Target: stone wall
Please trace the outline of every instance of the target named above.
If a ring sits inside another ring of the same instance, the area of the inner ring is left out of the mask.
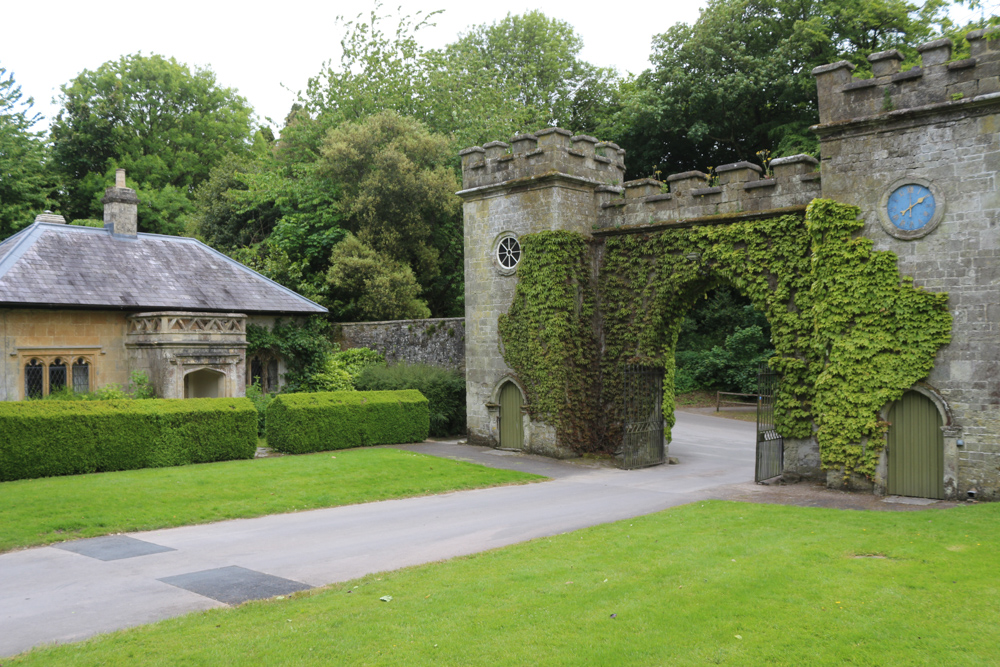
[[[465,374],[466,354],[465,318],[432,318],[428,319],[354,323],[343,323],[336,325],[339,331],[337,338],[342,349],[365,347],[382,353],[390,365],[397,363],[421,363],[450,369]]]
[[[948,293],[954,321],[951,343],[940,351],[922,393],[941,396],[945,433],[946,478],[951,477],[951,493],[963,498],[973,488],[981,498],[1000,499],[1000,183],[1000,40],[987,40],[982,30],[969,34],[972,58],[950,63],[951,43],[941,39],[922,46],[922,67],[899,73],[900,54],[892,51],[873,55],[874,79],[851,79],[851,66],[845,62],[816,68],[822,123],[814,128],[821,140],[823,197],[859,206],[865,223],[864,235],[874,240],[876,249],[893,251],[898,256],[901,273],[913,277],[915,286]],[[934,193],[940,217],[926,226],[931,229],[908,233],[897,231],[887,217],[887,195],[900,184],[923,183]],[[886,470],[884,456],[875,487],[884,487]]]

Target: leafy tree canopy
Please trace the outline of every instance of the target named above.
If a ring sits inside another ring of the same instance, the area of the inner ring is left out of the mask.
[[[105,63],[94,71],[86,70],[61,89],[61,108],[51,128],[53,158],[66,183],[63,211],[71,218],[101,217],[100,199],[116,168],[126,168],[130,187],[136,188],[140,201],[139,230],[166,233],[181,233],[184,219],[193,209],[193,188],[208,178],[210,170],[228,154],[246,155],[253,139],[253,110],[234,90],[218,86],[214,73],[207,69],[191,69],[172,58],[139,53]]]
[[[615,98],[614,71],[597,68],[579,59],[582,42],[568,23],[550,18],[537,11],[508,16],[495,23],[476,26],[443,49],[426,51],[416,42],[416,35],[429,25],[435,14],[395,17],[395,27],[383,28],[393,17],[380,14],[380,3],[370,14],[345,23],[348,32],[341,43],[342,51],[339,63],[326,62],[319,74],[311,79],[282,131],[282,151],[297,161],[317,157],[319,140],[330,127],[389,110],[421,120],[430,131],[451,137],[460,148],[555,124],[570,125],[584,132],[594,125],[597,109],[604,110]]]
[[[30,110],[34,101],[30,98],[24,99],[20,88],[12,75],[0,65],[0,238],[4,238],[33,222],[35,215],[52,206],[51,196],[54,188],[54,181],[46,171],[47,150],[40,133],[32,129],[41,117]]]
[[[425,302],[417,298],[420,288],[411,269],[406,265],[372,249],[352,235],[348,235],[333,251],[328,279],[333,291],[335,302],[348,320],[371,321],[430,318],[430,311]]]
[[[817,143],[807,127],[818,121],[815,82],[810,71],[816,66],[846,58],[856,65],[860,76],[869,71],[868,54],[895,47],[914,59],[916,45],[952,27],[944,11],[946,0],[927,0],[921,6],[904,0],[711,0],[694,25],[678,24],[653,39],[652,68],[621,88],[625,107],[603,126],[629,151],[630,176],[646,175],[658,169],[665,174],[754,158],[758,150],[770,150],[774,156],[817,151]]]
[[[441,308],[458,297],[450,283],[463,271],[461,253],[452,252],[462,241],[461,201],[454,193],[462,187],[452,167],[453,147],[444,137],[430,133],[418,122],[391,112],[383,112],[357,123],[345,124],[329,132],[321,148],[320,170],[328,179],[342,186],[340,205],[345,218],[344,227],[357,235],[362,242],[388,257],[408,265],[431,300]],[[446,284],[435,283],[443,273],[449,278]]]
[[[460,315],[463,289],[462,237],[460,199],[454,194],[461,186],[452,166],[454,147],[446,138],[431,133],[419,122],[388,111],[331,128],[320,142],[315,159],[292,162],[266,154],[223,160],[198,191],[198,229],[207,241],[228,250],[232,256],[273,279],[330,308],[332,318],[343,321],[371,316],[386,309],[408,318],[431,312],[439,316]],[[376,296],[387,300],[383,310],[370,302]],[[369,297],[362,298],[362,288],[372,290]],[[335,270],[334,257],[340,257],[339,273]],[[342,267],[351,265],[356,276]]]

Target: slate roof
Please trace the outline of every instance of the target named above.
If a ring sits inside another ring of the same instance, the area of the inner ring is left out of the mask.
[[[288,314],[325,313],[326,309],[229,258],[195,239],[142,233],[134,237],[114,236],[106,229],[37,222],[0,243],[0,305],[24,305],[116,308],[128,310],[177,310]]]

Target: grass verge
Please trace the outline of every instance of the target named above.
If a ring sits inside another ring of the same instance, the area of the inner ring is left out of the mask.
[[[522,664],[567,665],[995,665],[1000,638],[996,615],[1000,504],[914,512],[863,512],[718,502],[704,502],[460,559],[371,576],[320,591],[196,614],[99,637],[84,643],[38,650],[14,659],[9,664],[114,665],[236,664],[467,665]]]
[[[544,479],[534,475],[464,463],[388,448],[368,448],[295,456],[16,481],[0,483],[0,551],[86,537],[243,518]]]

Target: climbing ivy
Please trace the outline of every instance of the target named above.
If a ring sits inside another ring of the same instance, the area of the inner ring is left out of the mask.
[[[951,318],[945,293],[930,293],[913,286],[911,277],[900,278],[895,253],[872,250],[872,240],[854,235],[863,227],[855,209],[826,200],[813,200],[807,218],[812,239],[812,293],[816,331],[813,341],[815,356],[825,361],[816,381],[815,419],[823,466],[873,476],[889,423],[880,419],[880,410],[932,371],[936,350],[950,341]]]
[[[663,412],[669,429],[674,423],[674,351],[683,314],[709,290],[728,281],[769,318],[775,354],[768,363],[783,377],[776,401],[776,427],[787,438],[817,438],[824,468],[873,475],[887,425],[879,418],[880,409],[930,372],[937,349],[949,341],[951,323],[946,294],[927,293],[900,278],[894,253],[872,251],[872,240],[855,236],[862,226],[856,208],[816,199],[804,215],[793,215],[608,237],[602,247],[596,289],[592,283],[590,244],[580,235],[569,232],[546,232],[522,238],[524,254],[518,269],[519,282],[509,314],[500,318],[501,352],[525,385],[534,417],[555,424],[562,443],[580,449],[613,451],[621,440],[622,364],[639,362],[665,369]]]
[[[604,412],[613,417],[607,431],[610,440],[620,439],[623,364],[639,362],[664,367],[664,413],[669,428],[674,424],[674,353],[681,322],[688,309],[711,289],[727,281],[746,295],[771,323],[775,356],[768,362],[785,378],[776,401],[776,419],[786,437],[803,438],[809,436],[813,381],[820,368],[809,357],[811,335],[809,277],[810,238],[800,216],[786,215],[768,219],[735,222],[731,224],[667,230],[656,233],[611,237],[607,241],[599,278],[604,329],[605,353],[602,361]]]
[[[600,441],[600,422],[597,418],[598,356],[594,336],[594,292],[591,273],[591,248],[580,234],[550,231],[527,236],[522,239],[522,258],[518,268],[519,281],[509,313],[498,318],[502,353],[509,366],[517,371],[519,379],[527,394],[528,409],[533,418],[555,425],[560,443],[579,451],[595,451]]]
[[[278,353],[286,360],[287,370],[285,377],[286,383],[284,391],[289,392],[318,390],[313,384],[314,376],[323,372],[327,357],[337,348],[329,341],[330,326],[324,318],[317,316],[312,316],[303,323],[278,319],[270,329],[253,324],[247,325],[247,356],[262,350],[267,350]]]

